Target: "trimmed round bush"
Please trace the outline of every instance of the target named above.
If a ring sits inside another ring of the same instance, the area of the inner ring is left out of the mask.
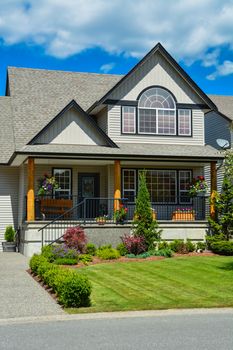
[[[29,262],[29,266],[30,266],[32,272],[36,274],[37,274],[37,271],[41,263],[47,262],[47,260],[44,256],[40,255],[34,254],[31,258]]]
[[[119,243],[117,246],[117,250],[118,250],[121,256],[125,256],[127,254],[127,250],[124,244],[123,243]]]
[[[96,255],[101,259],[104,260],[108,260],[117,259],[121,256],[120,255],[119,251],[113,248],[99,248],[97,251]]]
[[[97,248],[96,248],[95,244],[91,243],[88,243],[86,246],[86,254],[93,256],[97,253],[96,252]]]
[[[51,245],[46,245],[48,246],[44,246],[41,251],[41,255],[45,257],[49,262],[53,262],[55,260],[55,256],[53,252],[53,246]]]
[[[85,307],[90,306],[91,283],[89,281],[86,276],[79,275],[77,272],[69,271],[69,273],[63,276],[59,280],[56,285],[56,289],[58,293],[58,298],[60,303],[62,303],[66,307]]]
[[[37,270],[37,275],[43,279],[44,278],[44,274],[49,270],[52,268],[52,264],[47,261],[43,262],[41,262],[38,267]]]
[[[211,243],[210,249],[215,253],[217,254],[229,256],[233,256],[233,242],[231,241],[218,241],[220,242],[215,242]]]
[[[52,263],[51,268],[49,268],[43,275],[43,277],[44,283],[50,287],[55,291],[55,286],[54,282],[56,278],[57,272],[58,274],[59,267],[53,264]]]
[[[59,265],[76,265],[77,263],[77,259],[65,258],[57,258],[54,262],[54,264]]]

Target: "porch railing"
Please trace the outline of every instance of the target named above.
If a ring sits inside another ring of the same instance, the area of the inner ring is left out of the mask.
[[[127,200],[123,199],[107,198],[86,198],[80,202],[70,209],[67,210],[62,214],[58,216],[53,220],[45,225],[41,229],[37,230],[42,233],[42,246],[60,240],[63,236],[67,228],[74,226],[80,225],[91,224],[95,224],[102,225],[106,223],[113,224],[117,224],[114,213],[114,208],[119,205],[119,203],[126,205]],[[124,221],[127,222],[127,216]]]
[[[124,223],[133,222],[135,207],[135,202],[130,202],[126,199],[102,198],[85,198],[85,199],[71,208],[66,210],[60,215],[44,226],[39,230],[42,234],[42,245],[50,243],[60,239],[64,234],[67,228],[79,225],[94,224],[98,225],[111,224],[122,224],[122,222],[116,222],[114,211],[116,202],[124,204],[127,209],[127,214],[124,219]],[[154,218],[160,221],[189,222],[196,220],[198,221],[205,220],[209,214],[209,198],[203,197],[197,197],[193,198],[181,196],[183,197],[174,197],[158,200],[158,202],[151,204],[152,213]],[[52,203],[49,201],[48,205]]]

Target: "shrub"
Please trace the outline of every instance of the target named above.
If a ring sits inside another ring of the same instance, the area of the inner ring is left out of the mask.
[[[127,250],[124,244],[125,243],[120,243],[116,246],[118,247],[116,248],[119,252],[121,256],[125,256],[127,254]]]
[[[169,248],[169,243],[165,241],[160,241],[158,244],[158,250],[166,249]]]
[[[58,272],[59,267],[53,264],[51,264],[51,266],[43,275],[43,279],[45,284],[52,288],[54,291],[55,289],[54,281]]]
[[[58,298],[59,302],[63,304],[66,307],[83,307],[90,306],[91,285],[89,281],[86,276],[79,275],[78,273],[73,271],[69,271],[69,274],[63,275],[59,282],[58,281],[56,287],[58,294]]]
[[[196,247],[194,243],[189,239],[187,239],[186,245],[188,252],[194,252]]]
[[[222,255],[232,256],[233,254],[233,242],[231,241],[220,241],[216,242],[213,242],[211,245],[211,249],[214,253]]]
[[[53,247],[52,245],[48,245],[43,247],[42,246],[41,255],[44,256],[49,262],[53,262],[55,259],[56,258],[53,252]]]
[[[52,268],[52,264],[47,261],[44,261],[40,263],[37,269],[37,275],[43,279],[44,279],[44,274],[49,270]]]
[[[7,226],[5,230],[4,239],[8,242],[14,242],[15,238],[15,231],[11,225],[9,226]]]
[[[151,208],[150,196],[147,188],[146,179],[146,175],[145,171],[139,173],[139,188],[136,200],[136,204],[134,216],[135,218],[133,224],[133,230],[135,236],[143,236],[144,238],[147,249],[153,249],[156,241],[160,239],[161,230],[158,229],[158,224],[156,220],[153,220]]]
[[[30,266],[33,272],[37,273],[43,280],[47,285],[53,289],[53,291],[57,293],[58,299],[60,303],[67,307],[75,307],[88,306],[90,305],[90,301],[91,285],[87,277],[79,275],[78,273],[69,269],[62,269],[52,263],[49,263],[44,256],[40,255],[34,255],[30,260]]]
[[[40,255],[34,254],[31,258],[29,262],[29,267],[30,265],[31,271],[36,274],[37,274],[37,271],[41,263],[46,262],[47,262],[47,260],[44,256]]]
[[[59,265],[76,265],[78,261],[76,260],[78,259],[66,258],[57,258],[54,262],[54,264]]]
[[[171,249],[168,247],[169,248],[164,248],[156,250],[150,250],[149,252],[151,257],[152,256],[159,256],[168,257],[172,257],[173,253]]]
[[[52,251],[55,259],[62,258],[70,259],[74,259],[78,260],[79,254],[78,256],[78,252],[74,249],[72,249],[66,246],[66,244],[57,244],[52,246]]]
[[[87,242],[87,238],[83,229],[79,226],[75,227],[72,227],[67,229],[64,235],[64,242],[67,247],[73,249],[77,250],[80,253],[85,253],[85,250]]]
[[[100,248],[99,250],[98,248],[96,255],[97,253],[97,255],[100,259],[105,260],[117,259],[121,256],[120,255],[119,251],[113,248]]]
[[[122,237],[121,238],[123,243],[126,249],[126,250],[129,254],[133,254],[137,255],[146,251],[147,247],[145,242],[145,238],[141,236],[134,236],[126,235],[126,234]]]
[[[206,238],[206,243],[208,248],[211,249],[212,242],[213,243],[221,241],[224,241],[225,238],[223,234],[216,234],[211,236],[209,235],[207,235]]]
[[[94,256],[96,253],[97,248],[96,248],[95,244],[91,243],[88,243],[86,246],[86,253],[89,255]]]
[[[91,255],[89,254],[82,254],[81,256],[80,254],[79,260],[85,264],[86,266],[89,262],[93,262],[91,261],[93,260]]]
[[[181,254],[186,254],[188,253],[188,249],[186,243],[182,240],[174,240],[174,241],[170,243],[170,249],[175,252]]]
[[[199,251],[204,251],[206,248],[206,243],[204,242],[197,242],[196,246],[196,250]]]

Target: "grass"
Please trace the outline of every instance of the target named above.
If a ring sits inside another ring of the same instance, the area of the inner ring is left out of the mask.
[[[67,312],[72,313],[98,312],[117,311],[180,308],[233,307],[233,257],[202,257],[183,257],[153,261],[102,264],[87,266],[78,271],[87,276],[91,281],[93,286],[92,297],[92,306],[88,308],[72,309],[66,309]]]

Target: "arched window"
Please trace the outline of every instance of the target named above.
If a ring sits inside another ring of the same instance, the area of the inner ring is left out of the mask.
[[[142,134],[149,134],[172,135],[176,135],[176,105],[173,96],[166,90],[162,88],[158,87],[149,88],[149,89],[142,93],[139,100],[138,107],[138,132]]]

